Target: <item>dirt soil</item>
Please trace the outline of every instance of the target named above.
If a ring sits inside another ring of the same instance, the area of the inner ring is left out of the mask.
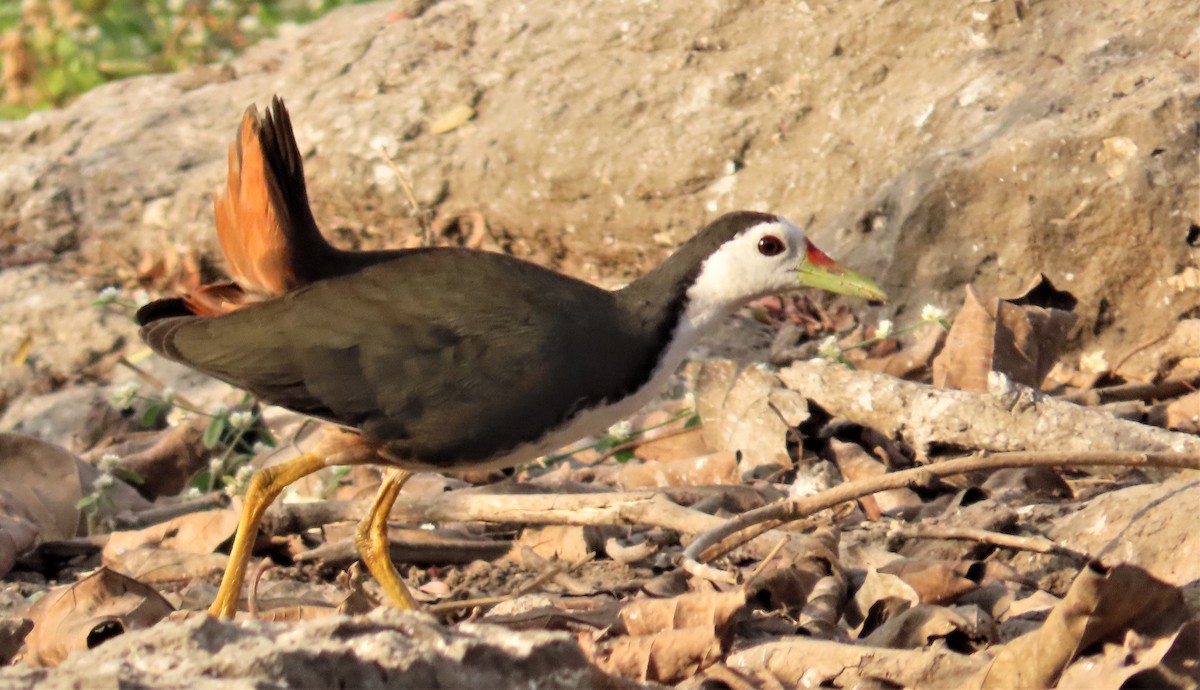
[[[30,434],[98,462],[101,439],[139,429],[146,407],[120,414],[107,402],[116,383],[158,381],[203,409],[239,404],[240,394],[148,354],[122,305],[93,306],[99,289],[115,285],[126,304],[172,292],[192,271],[214,279],[223,273],[212,220],[212,196],[226,178],[226,150],[246,107],[280,94],[291,109],[318,224],[341,247],[411,246],[421,229],[388,156],[411,183],[417,204],[446,227],[445,243],[461,243],[479,218],[487,225],[483,244],[613,288],[646,271],[709,219],[736,208],[772,211],[800,223],[826,252],[879,281],[892,298],[884,305],[774,300],[744,311],[694,354],[728,356],[725,389],[676,383],[667,398],[693,391],[712,410],[702,435],[636,460],[599,453],[508,477],[422,478],[413,495],[454,496],[494,482],[571,493],[667,491],[689,520],[574,526],[460,519],[437,543],[461,559],[424,562],[421,534],[404,543],[405,576],[425,600],[503,595],[551,579],[486,615],[511,630],[554,630],[514,642],[501,628],[461,626],[488,608],[438,614],[442,619],[316,618],[361,589],[297,554],[344,542],[352,505],[336,520],[304,523],[301,508],[289,507],[258,548],[279,564],[263,577],[263,596],[298,620],[268,623],[167,622],[70,658],[59,673],[23,665],[0,672],[0,687],[70,686],[92,675],[167,688],[197,674],[283,688],[288,663],[320,675],[338,660],[383,669],[362,683],[425,682],[427,669],[459,663],[470,680],[501,667],[514,673],[487,682],[628,687],[720,672],[704,688],[803,681],[761,642],[774,636],[848,642],[910,605],[940,608],[927,637],[893,645],[919,656],[953,638],[959,672],[936,679],[954,686],[977,672],[985,645],[1006,643],[1039,626],[1087,573],[1086,559],[1122,554],[1155,577],[1134,620],[1153,620],[1164,600],[1195,617],[1200,579],[1186,535],[1196,493],[1186,478],[1160,487],[1141,472],[1017,474],[928,485],[841,505],[806,524],[836,528],[777,558],[763,538],[717,563],[751,582],[741,618],[708,611],[696,658],[618,663],[623,651],[683,645],[682,623],[666,644],[624,630],[606,607],[634,596],[729,595],[731,588],[686,577],[678,566],[683,546],[713,520],[831,485],[959,451],[1042,450],[1048,427],[1026,438],[1003,426],[1004,448],[931,423],[915,431],[783,384],[747,362],[812,357],[822,336],[860,344],[884,319],[915,328],[927,303],[956,313],[968,285],[985,299],[1015,294],[1039,272],[1078,299],[1073,328],[1053,347],[1060,365],[1045,386],[1113,422],[1170,427],[1157,449],[1191,450],[1200,419],[1195,372],[1200,344],[1200,4],[1186,0],[993,0],[652,3],[410,0],[349,7],[253,47],[229,63],[108,84],[60,110],[0,124],[0,393],[0,431]],[[95,539],[59,534],[53,554],[23,548],[0,592],[0,662],[15,652],[21,610],[54,584],[71,584],[103,561],[151,579],[164,565],[101,554]],[[144,597],[173,608],[200,610],[211,600],[232,513],[215,501],[205,545]],[[1095,668],[1176,669],[1172,655],[1196,638],[1193,628],[1128,630],[1138,654],[1119,655],[1120,640],[1094,641]],[[804,681],[931,686],[931,677],[848,672],[875,667],[822,650],[810,656],[839,666],[804,669]],[[898,348],[917,364],[899,376],[925,380],[942,341],[919,330],[866,356],[882,362]],[[899,582],[885,564],[897,556],[935,566],[954,596]],[[369,490],[374,476],[323,476],[297,495],[323,501]],[[1021,536],[1019,547],[940,536],[930,524]],[[68,505],[87,494],[96,477],[64,460]],[[26,519],[0,494],[0,531],[6,539],[37,538],[10,526]],[[268,409],[265,420],[282,439],[303,436],[299,419]],[[832,625],[821,628],[819,584],[841,589]],[[1109,450],[1096,418],[1080,417],[1079,443]],[[761,427],[715,437],[716,418],[761,420]],[[204,656],[239,639],[248,652],[226,663]],[[199,430],[185,444],[198,468],[208,461]],[[684,460],[682,488],[652,463]],[[988,631],[967,624],[972,605],[995,617]],[[888,668],[924,668],[914,656],[877,660]],[[1106,385],[1141,382],[1150,389],[1109,396]],[[513,550],[501,560],[474,551],[510,543]],[[408,627],[416,645],[387,634],[388,627]],[[149,509],[126,486],[132,516]],[[1082,662],[1065,679],[1088,687]]]
[[[10,399],[40,377],[63,378],[135,338],[127,321],[98,319],[86,308],[96,288],[129,281],[142,251],[159,256],[167,243],[181,243],[216,264],[210,198],[225,174],[225,149],[245,107],[279,93],[291,105],[318,222],[345,245],[397,245],[415,231],[408,202],[382,153],[386,151],[412,180],[418,202],[444,215],[479,210],[502,248],[611,287],[643,272],[709,218],[737,207],[771,210],[805,225],[828,252],[879,279],[893,300],[876,314],[905,320],[929,302],[953,308],[968,281],[990,294],[1010,294],[1039,270],[1082,299],[1076,345],[1120,349],[1161,334],[1198,302],[1196,288],[1167,281],[1194,264],[1189,238],[1200,219],[1196,121],[1200,116],[1195,3],[1161,0],[1137,8],[1125,2],[931,2],[916,11],[907,3],[866,0],[781,5],[740,1],[647,6],[579,1],[551,5],[466,1],[355,6],[256,46],[230,64],[109,84],[66,109],[0,124],[0,255],[9,268],[0,273],[0,357],[29,363],[0,371],[0,389]],[[471,120],[442,134],[446,116],[463,105],[474,110]]]

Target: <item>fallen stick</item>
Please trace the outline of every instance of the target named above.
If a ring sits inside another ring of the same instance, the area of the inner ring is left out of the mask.
[[[389,555],[393,562],[446,565],[451,564],[464,564],[479,560],[492,561],[511,551],[511,542],[452,538],[437,538],[432,534],[420,539],[422,530],[403,530],[400,537],[393,536],[389,538]],[[296,554],[294,560],[298,562],[320,561],[331,568],[343,568],[360,558],[358,548],[352,540],[348,539],[327,544]]]
[[[973,541],[1008,549],[1047,554],[1060,554],[1083,558],[1087,557],[1044,537],[1029,535],[1015,535],[977,528],[937,526],[930,525],[902,528],[893,533],[897,536],[906,539],[949,539]]]
[[[778,373],[780,380],[832,414],[903,439],[924,455],[934,445],[1000,451],[1084,452],[1093,451],[1200,452],[1200,438],[1115,418],[1101,411],[1064,402],[998,377],[989,394],[943,389],[866,371],[857,371],[821,360],[794,363]]]
[[[401,494],[391,513],[391,519],[412,523],[432,522],[437,523],[470,522],[530,524],[656,526],[692,534],[724,524],[723,519],[675,503],[661,492],[649,491],[576,494],[527,494],[511,495],[470,493],[461,491],[428,496]],[[357,521],[367,512],[370,501],[326,501],[328,502],[283,504],[268,515],[268,531],[273,534],[296,533],[337,521]]]
[[[1091,452],[1069,453],[1018,452],[961,458],[841,484],[818,494],[785,500],[747,512],[699,535],[684,551],[681,567],[692,575],[720,582],[728,582],[729,573],[703,564],[781,525],[807,517],[822,510],[884,490],[927,485],[934,479],[977,471],[1024,467],[1053,466],[1096,466],[1164,467],[1178,469],[1200,469],[1200,453]]]

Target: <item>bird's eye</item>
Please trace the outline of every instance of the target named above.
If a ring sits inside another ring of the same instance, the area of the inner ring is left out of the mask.
[[[773,235],[765,235],[758,241],[758,250],[762,255],[770,257],[775,256],[783,252],[785,248],[784,242],[779,238]]]

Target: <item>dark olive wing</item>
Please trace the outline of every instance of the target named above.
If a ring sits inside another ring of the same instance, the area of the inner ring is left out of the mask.
[[[441,250],[416,253],[340,278],[323,281],[283,297],[216,318],[169,318],[146,325],[142,336],[158,352],[255,393],[268,402],[357,428],[402,456],[436,465],[487,459],[540,436],[578,410],[630,391],[647,378],[658,358],[636,324],[626,322],[611,293],[511,257],[476,252]]]

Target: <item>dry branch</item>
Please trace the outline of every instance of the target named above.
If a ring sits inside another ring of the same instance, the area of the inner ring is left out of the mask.
[[[699,535],[684,551],[682,567],[691,574],[718,582],[727,581],[728,574],[702,564],[784,523],[795,521],[845,502],[884,490],[927,485],[934,479],[977,471],[1022,467],[1057,466],[1107,466],[1162,467],[1180,469],[1200,469],[1200,453],[1182,453],[1101,452],[1087,453],[1032,453],[1023,452],[962,458],[842,484],[817,494],[778,502],[743,514]],[[724,540],[744,531],[733,543],[720,544]]]
[[[1044,537],[1038,536],[1013,535],[989,530],[967,527],[929,526],[917,526],[899,529],[895,535],[905,539],[947,539],[968,540],[1005,548],[1047,554],[1063,554],[1079,557],[1081,555]]]
[[[532,525],[650,525],[692,534],[724,524],[724,519],[673,503],[664,493],[648,491],[619,493],[498,495],[461,491],[430,496],[400,495],[391,514],[391,519],[413,523],[425,522],[446,523],[461,522],[510,523]],[[298,532],[333,522],[357,520],[367,513],[370,501],[329,501],[316,503],[283,504],[272,514],[270,532],[277,534]]]
[[[935,444],[994,451],[1107,451],[1200,452],[1200,438],[1115,418],[1103,412],[1053,399],[1033,390],[1000,379],[987,394],[941,389],[866,371],[856,371],[820,360],[796,363],[779,372],[780,380],[835,415],[905,440],[922,453]]]

